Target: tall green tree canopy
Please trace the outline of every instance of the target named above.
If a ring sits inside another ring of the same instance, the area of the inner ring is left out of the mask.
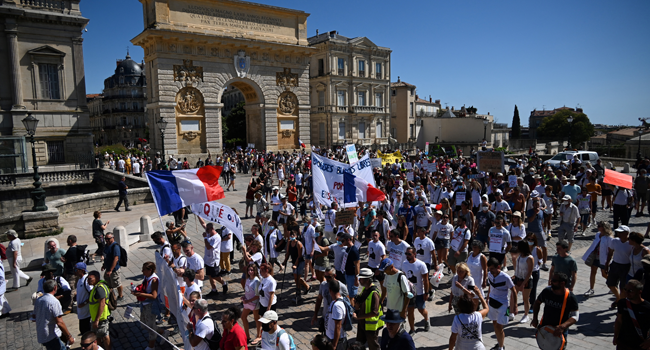
[[[513,117],[512,126],[512,137],[513,139],[517,139],[521,138],[521,124],[517,105],[515,105],[514,113]]]
[[[594,135],[594,127],[585,113],[579,113],[569,110],[561,110],[553,115],[544,119],[539,127],[538,126],[537,132],[540,138],[545,138],[559,140],[563,140],[568,139],[571,135],[570,142],[571,146],[575,148],[581,143],[589,140]],[[573,117],[573,122],[569,123],[567,120],[569,116]]]
[[[225,143],[241,143],[246,141],[246,112],[244,108],[246,103],[242,101],[232,108],[229,114],[222,119],[222,134]]]

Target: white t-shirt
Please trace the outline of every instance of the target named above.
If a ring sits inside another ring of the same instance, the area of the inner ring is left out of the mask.
[[[517,227],[511,224],[508,227],[510,233],[511,239],[517,238],[524,239],[526,236],[526,230],[525,226],[521,225],[520,227]]]
[[[436,250],[433,242],[430,238],[426,237],[423,239],[416,237],[414,241],[414,246],[416,249],[416,256],[418,260],[422,261],[426,264],[432,264],[432,258],[431,251]]]
[[[483,318],[479,312],[474,312],[471,314],[460,314],[456,315],[453,321],[451,329],[452,333],[457,334],[456,341],[456,348],[460,350],[485,350],[485,346],[482,342],[482,324]]]
[[[272,195],[271,198],[271,203],[273,206],[273,211],[276,212],[280,210],[281,206],[281,201],[279,197],[279,193],[278,195]]]
[[[451,237],[450,246],[454,251],[458,252],[462,246],[465,240],[471,240],[471,231],[467,228],[462,228],[458,227],[454,232],[453,236]],[[464,249],[461,250],[461,252],[468,252],[468,245],[466,245]]]
[[[343,301],[339,300],[334,300],[329,306],[329,314],[326,326],[326,335],[329,339],[333,339],[335,330],[335,320],[344,320],[341,322],[345,322],[346,313],[346,309]],[[345,338],[346,336],[346,332],[341,324],[340,335],[340,339]]]
[[[302,229],[305,245],[305,249],[307,253],[309,255],[314,247],[315,231],[315,230],[314,226],[310,225],[309,225],[305,228],[304,226]]]
[[[277,304],[277,296],[275,293],[277,285],[277,281],[271,276],[268,277],[261,279],[260,284],[260,303],[262,307],[268,307],[269,303],[269,297],[270,293],[274,293],[273,298],[271,305]]]
[[[206,315],[201,321],[196,324],[195,329],[195,335],[201,338],[207,339],[209,340],[213,338],[214,332],[214,321]],[[209,350],[209,346],[207,342],[202,341],[195,347],[192,348],[195,350]]]
[[[134,175],[135,174],[139,174],[140,172],[140,163],[136,162],[135,163],[134,162],[132,166],[133,170]]]
[[[67,291],[71,290],[71,288],[68,282],[61,276],[55,276],[53,280],[58,281],[61,283],[63,291]],[[38,292],[44,293],[43,286],[43,284],[45,280],[45,278],[41,278],[38,282],[37,291]]]
[[[281,329],[278,325],[275,332],[271,333],[266,332],[262,331],[262,339],[261,346],[262,350],[290,350],[290,342],[288,334],[285,329],[284,334],[280,337],[277,348],[276,343],[278,333],[279,333]]]
[[[224,226],[222,229],[221,239],[220,252],[225,253],[229,253],[233,251],[233,241],[234,237],[233,233],[229,229]],[[224,238],[228,236],[229,235],[230,235],[230,239],[226,240]]]
[[[491,208],[495,213],[501,211],[506,212],[511,210],[510,206],[509,205],[505,200],[502,200],[499,202],[496,201],[492,203]]]
[[[204,257],[203,257],[205,265],[206,266],[214,267],[219,266],[220,260],[220,256],[221,238],[218,233],[217,233],[204,239],[208,241],[208,243],[214,248],[210,250],[206,244],[204,251]]]
[[[405,294],[408,290],[407,278],[405,274],[395,273],[397,274],[391,275],[385,274],[384,286],[387,290],[386,306],[388,309],[400,311],[402,310],[404,301]],[[398,276],[402,277],[398,282]]]
[[[279,215],[282,220],[286,223],[288,216],[290,216],[294,214],[295,209],[293,205],[287,202],[286,207],[282,206],[280,207],[280,211],[285,213],[288,215],[281,214]]]
[[[78,304],[83,303],[88,301],[90,294],[94,286],[90,285],[87,281],[87,274],[78,280],[76,288],[77,292],[77,296]],[[81,308],[77,307],[78,319],[83,319],[91,317],[89,309],[89,305],[88,304]]]
[[[399,245],[395,245],[392,241],[388,241],[386,246],[386,250],[389,258],[393,261],[393,265],[396,269],[401,270],[402,264],[406,260],[405,255],[406,249],[410,247],[410,246],[407,242],[402,240]]]
[[[333,231],[335,226],[336,212],[334,209],[329,209],[325,214],[325,223],[324,230],[327,231]]]
[[[265,240],[269,242],[268,246],[265,246],[265,250],[264,253],[269,259],[272,258],[277,258],[280,254],[274,249],[274,245],[275,247],[277,241],[282,239],[282,235],[280,231],[278,229],[272,228],[274,229],[270,229]],[[268,248],[268,253],[267,251]]]
[[[629,241],[623,242],[619,238],[615,238],[610,241],[609,245],[609,249],[613,250],[612,261],[621,264],[630,264],[630,260],[629,258],[631,251],[632,253],[633,247],[629,243]]]
[[[415,287],[415,291],[416,295],[421,295],[425,294],[423,279],[422,275],[428,274],[428,270],[424,262],[416,259],[413,263],[407,261],[403,261],[402,270],[406,275],[408,279],[412,282]]]
[[[181,255],[180,254],[178,258],[176,258],[172,256],[172,261],[175,267],[178,268],[186,269],[188,268],[188,264],[187,259],[185,256]],[[183,277],[179,277],[177,274],[177,282],[179,286],[186,286],[186,284],[184,281]]]
[[[488,234],[489,238],[489,252],[504,254],[507,246],[507,243],[511,242],[511,238],[509,233],[507,229],[503,227],[500,230],[495,227],[491,227]]]
[[[381,262],[381,256],[386,254],[386,249],[381,241],[374,242],[373,240],[368,243],[368,255],[369,253],[368,266],[370,268],[378,268]]]
[[[201,295],[199,298],[200,300],[202,297],[201,289],[198,285],[197,283],[194,283],[190,286],[186,286],[184,294],[184,296],[188,301],[190,298],[190,296],[192,292],[199,292]]]
[[[440,223],[436,224],[435,229],[431,231],[437,232],[436,236],[431,238],[434,239],[450,239],[450,236],[454,229],[452,225],[450,223],[444,224],[443,225],[442,220]]]
[[[196,253],[194,253],[191,257],[187,257],[187,265],[189,269],[193,269],[194,271],[198,273],[198,271],[204,269],[205,264],[203,258]],[[203,281],[196,277],[195,279],[195,283],[199,285],[199,287],[203,287]]]
[[[509,290],[514,287],[514,283],[509,275],[502,271],[495,277],[492,273],[488,273],[488,284],[490,287],[489,297],[507,306],[509,298]]]

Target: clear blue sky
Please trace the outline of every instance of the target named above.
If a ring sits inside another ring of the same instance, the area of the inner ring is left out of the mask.
[[[613,1],[597,0],[572,1],[566,0],[529,1],[441,0],[414,1],[358,0],[303,1],[295,0],[261,0],[260,3],[302,10],[311,14],[308,20],[308,34],[312,37],[318,28],[321,32],[336,30],[342,35],[350,37],[365,36],[377,44],[392,49],[392,80],[400,79],[415,85],[421,97],[431,97],[456,108],[473,105],[482,113],[490,112],[501,122],[511,124],[515,103],[519,110],[523,125],[527,125],[530,112],[534,109],[581,106],[594,123],[639,125],[638,117],[650,117],[647,104],[650,93],[650,1],[640,0]],[[130,46],[131,56],[138,61],[143,60],[143,49],[130,45],[130,40],[143,30],[142,7],[137,0],[115,0],[111,1],[81,0],[82,14],[90,20],[84,42],[87,93],[100,93],[103,87],[103,80],[113,74],[116,59],[125,57],[126,46]]]

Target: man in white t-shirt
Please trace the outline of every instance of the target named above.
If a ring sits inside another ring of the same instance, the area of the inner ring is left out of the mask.
[[[489,304],[490,308],[487,316],[492,320],[493,325],[498,344],[494,349],[499,350],[503,350],[505,338],[503,327],[509,323],[509,321],[514,320],[514,315],[510,314],[509,307],[509,298],[508,291],[516,298],[516,291],[511,277],[501,270],[501,261],[491,257],[488,261],[488,266]]]
[[[499,189],[497,189],[497,190],[494,195],[495,195],[495,200],[491,205],[491,211],[493,211],[496,215],[500,212],[505,213],[503,214],[511,215],[512,211],[507,201],[503,200],[502,196],[503,192]]]
[[[201,295],[201,288],[194,281],[197,274],[191,269],[187,269],[183,274],[183,278],[185,285],[185,290],[183,293],[183,303],[186,307],[190,307],[190,303],[189,299],[192,292],[197,292]],[[202,298],[202,295],[199,297]]]
[[[379,266],[381,262],[386,256],[386,249],[382,242],[379,240],[380,236],[380,231],[374,230],[371,236],[372,240],[368,244],[368,267],[375,271]]]
[[[414,312],[416,307],[425,320],[425,326],[424,331],[427,332],[430,330],[430,325],[428,316],[428,312],[426,309],[426,298],[430,291],[430,286],[428,276],[428,270],[424,262],[421,261],[416,258],[416,249],[413,247],[408,247],[406,253],[406,260],[402,266],[402,270],[406,275],[407,279],[415,286],[415,297],[410,299],[408,307],[408,320],[410,327],[409,333],[412,337],[415,333],[415,316]]]
[[[389,233],[390,242],[387,242],[386,249],[387,255],[393,262],[395,268],[399,270],[406,259],[405,255],[406,249],[411,246],[407,242],[403,241],[400,237],[400,232],[396,230],[391,230]]]
[[[347,336],[345,330],[342,328],[346,318],[346,308],[344,303],[341,299],[340,286],[336,283],[329,283],[329,290],[332,301],[330,305],[328,305],[329,311],[329,316],[326,325],[326,335],[332,345],[334,350],[347,350]]]
[[[228,285],[227,281],[224,281],[220,275],[221,270],[220,267],[220,260],[221,256],[220,252],[221,246],[221,237],[214,228],[213,223],[207,223],[201,218],[198,220],[205,230],[203,234],[205,248],[204,251],[205,274],[209,276],[211,287],[211,292],[206,296],[210,295],[215,296],[219,294],[216,288],[216,280],[223,285],[223,293],[228,293]]]
[[[188,267],[188,262],[186,257],[181,254],[182,250],[181,243],[177,242],[172,245],[172,256],[169,267],[171,267],[177,277],[177,282],[180,287],[184,287],[185,283],[183,279],[183,274]]]
[[[291,346],[291,340],[289,335],[285,330],[278,326],[278,316],[276,312],[271,310],[272,311],[266,311],[259,320],[262,325],[262,350],[290,350]]]
[[[196,326],[191,322],[187,322],[187,328],[189,331],[189,341],[194,350],[210,350],[208,343],[203,339],[211,340],[215,331],[214,326],[214,322],[210,316],[208,310],[208,302],[204,299],[199,299],[194,304],[194,312],[196,319]]]
[[[317,222],[315,216],[310,222],[306,222],[303,224],[302,235],[304,242],[305,250],[305,254],[304,258],[306,263],[305,266],[304,277],[305,281],[309,281],[308,277],[311,272],[312,279],[316,279],[315,272],[313,268],[313,257],[315,249],[315,226],[311,225]]]
[[[510,251],[511,247],[511,237],[509,232],[503,225],[503,216],[497,216],[495,222],[495,226],[490,229],[488,235],[488,248],[490,253],[489,256],[490,258],[495,257],[503,266],[503,271],[507,273],[507,268],[505,265],[505,256],[506,252]]]

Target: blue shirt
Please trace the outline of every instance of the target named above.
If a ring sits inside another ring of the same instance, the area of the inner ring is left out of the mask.
[[[536,217],[532,222],[528,222],[528,231],[531,232],[538,233],[542,233],[543,231],[542,225],[543,219],[543,215],[544,215],[542,210],[540,210]],[[527,212],[527,217],[529,218],[533,216],[534,214],[534,209],[529,209]]]
[[[127,187],[124,181],[120,181],[118,184],[118,187],[119,195],[123,196],[127,194]]]
[[[577,195],[581,192],[581,190],[580,186],[576,185],[571,186],[573,185],[568,184],[563,187],[562,190],[565,194],[565,195],[569,195],[572,199],[572,202],[576,202]]]
[[[380,347],[381,350],[415,350],[416,348],[413,339],[404,329],[397,334],[395,339],[391,339],[387,328],[383,329],[381,338]]]
[[[119,263],[120,253],[120,249],[117,243],[113,242],[112,244],[105,247],[104,250],[104,266],[103,266],[105,270],[109,270],[111,268],[113,261],[116,256],[118,257],[118,261],[116,264],[114,271],[118,271],[120,267]]]

